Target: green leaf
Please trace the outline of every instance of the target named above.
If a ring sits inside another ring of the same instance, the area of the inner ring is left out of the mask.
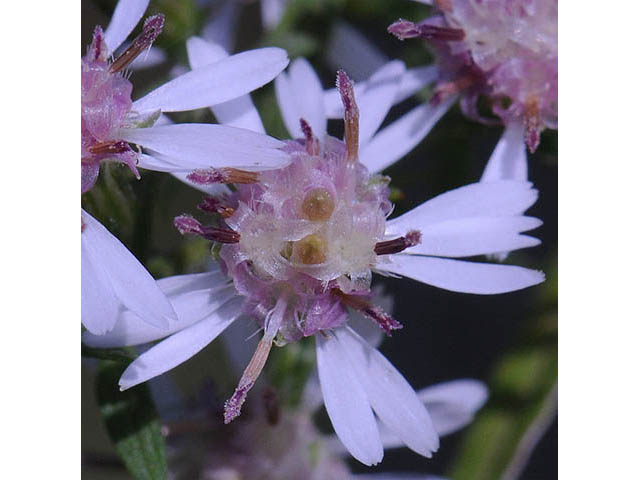
[[[96,382],[96,394],[99,407],[109,435],[119,455],[133,478],[145,480],[161,480],[167,477],[166,444],[161,432],[161,425],[148,388],[145,383],[123,392],[119,390],[118,381],[127,364],[120,362],[102,360],[99,366]]]

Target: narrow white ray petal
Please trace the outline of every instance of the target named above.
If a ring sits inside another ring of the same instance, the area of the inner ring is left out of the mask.
[[[388,63],[380,69],[366,82],[364,90],[355,98],[360,111],[359,141],[361,148],[369,143],[374,134],[378,129],[392,106],[400,86],[401,79],[405,71],[404,63],[397,60]]]
[[[192,357],[212,341],[230,324],[234,321],[241,312],[239,306],[243,298],[237,297],[204,319],[176,333],[149,349],[130,364],[121,376],[119,383],[121,390],[127,389],[168,371]]]
[[[159,126],[147,128],[123,129],[119,132],[120,138],[150,149],[163,155],[180,167],[178,171],[199,168],[210,168],[233,167],[245,169],[258,170],[284,167],[289,161],[289,156],[280,149],[284,143],[269,136],[247,130],[223,125],[189,123]]]
[[[354,27],[343,21],[338,21],[333,24],[329,35],[328,44],[324,51],[325,60],[332,70],[344,69],[354,81],[359,82],[368,78],[378,69],[389,61],[388,57],[383,53],[368,39]],[[340,100],[336,93],[335,99],[336,103],[336,118],[341,117],[340,108]]]
[[[128,68],[131,70],[140,70],[157,66],[161,64],[167,60],[167,56],[164,50],[155,47],[151,47],[137,57],[133,61]]]
[[[525,128],[523,122],[511,122],[505,129],[492,154],[487,164],[480,180],[482,182],[488,182],[500,180],[512,180],[527,181],[527,162],[526,149],[524,141],[524,134]]]
[[[81,317],[83,325],[92,333],[96,335],[102,335],[111,330],[115,325],[121,305],[111,285],[110,277],[99,264],[99,259],[94,259],[86,251],[84,242],[82,242],[81,267]]]
[[[476,413],[485,403],[488,397],[488,389],[481,381],[468,379],[461,379],[433,385],[418,392],[419,397],[425,404],[430,413],[436,429],[441,436],[450,434],[462,428],[471,422]]]
[[[124,41],[133,30],[142,17],[148,6],[150,0],[120,0],[116,6],[109,25],[104,33],[104,39],[110,53],[113,53]]]
[[[325,405],[332,424],[337,435],[353,457],[366,465],[375,465],[383,459],[383,451],[376,422],[365,392],[340,343],[335,337],[331,336],[327,338],[320,334],[316,338],[316,347],[319,378]]]
[[[366,165],[371,172],[379,172],[399,160],[425,138],[431,129],[457,100],[457,96],[452,96],[435,107],[429,104],[425,104],[415,108],[378,132],[373,138],[363,149],[360,154],[360,161]]]
[[[375,267],[380,270],[397,274],[431,285],[451,291],[478,294],[496,294],[514,291],[538,284],[544,281],[545,277],[542,272],[517,266],[471,262],[442,258],[400,254],[389,256],[390,263],[380,263]]]
[[[417,67],[407,70],[403,76],[401,84],[393,104],[397,104],[408,98],[428,85],[433,83],[438,79],[439,73],[438,67],[434,65],[426,65],[428,66]]]
[[[343,347],[365,391],[373,409],[380,421],[404,442],[410,449],[426,457],[430,457],[439,448],[439,440],[428,412],[424,405],[408,382],[383,355],[365,341],[349,328],[340,328],[335,333],[336,337]]]
[[[286,0],[261,0],[261,14],[264,27],[269,30],[274,29],[279,24],[286,9]]]
[[[264,127],[257,111],[254,106],[250,96],[247,94],[234,99],[211,106],[211,109],[220,123],[240,128],[243,128],[261,133],[265,133]],[[220,46],[198,37],[192,37],[187,40],[187,50],[189,61],[191,68],[195,70],[217,62],[229,56],[226,50]]]
[[[235,0],[222,0],[220,5],[212,10],[205,22],[205,26],[201,29],[201,34],[204,39],[219,45],[228,51],[232,51],[235,39],[239,14],[241,5]]]
[[[474,217],[495,217],[519,215],[536,202],[538,194],[537,190],[533,189],[531,183],[504,180],[490,183],[476,183],[464,186],[444,193],[433,198],[404,214],[387,222],[386,230],[388,234],[403,233],[413,228],[418,228],[426,231],[430,225],[441,222]]]
[[[248,93],[264,85],[273,79],[287,66],[288,62],[286,51],[273,47],[267,47],[243,52],[226,58],[214,63],[186,73],[159,87],[135,102],[132,107],[134,111],[142,112],[160,110],[164,112],[181,111],[207,107],[231,100]]]
[[[144,267],[118,239],[88,213],[82,210],[82,219],[85,227],[82,233],[82,245],[83,253],[95,268],[101,268],[110,281],[113,291],[122,304],[139,315],[146,322],[159,327],[167,326],[168,322],[177,320],[175,312],[153,278]]]
[[[277,99],[284,122],[292,138],[300,138],[304,137],[300,124],[301,117],[307,121],[318,138],[322,138],[326,131],[326,117],[324,111],[322,86],[317,75],[306,59],[300,58],[293,62],[288,72],[284,72],[276,78],[275,82]]]
[[[524,235],[520,235],[521,232],[536,228],[543,223],[537,218],[521,216],[508,216],[506,217],[471,217],[459,219],[447,220],[431,224],[423,225],[417,222],[410,228],[419,230],[422,234],[421,243],[404,251],[404,253],[448,257],[464,257],[478,255],[484,255],[534,246],[540,243],[538,239]],[[406,234],[407,230],[399,232],[396,228],[390,228],[393,237],[397,231],[398,236]]]
[[[428,66],[418,67],[406,70],[402,76],[399,88],[394,99],[393,104],[398,104],[428,85],[436,81],[439,74],[438,67],[429,64]],[[335,89],[325,90],[324,96],[325,110],[327,114],[328,118],[337,119],[342,118],[343,112],[343,106],[338,92]],[[366,86],[366,82],[358,82],[354,87],[357,99]]]
[[[203,319],[238,294],[221,272],[210,272],[212,273],[182,275],[166,278],[157,282],[163,293],[167,296],[178,317],[177,321],[172,322],[168,325],[163,327],[152,326],[145,322],[136,314],[129,310],[123,310],[119,313],[115,327],[105,335],[93,335],[86,332],[83,336],[83,342],[92,347],[113,347],[137,345],[154,341],[172,334]]]

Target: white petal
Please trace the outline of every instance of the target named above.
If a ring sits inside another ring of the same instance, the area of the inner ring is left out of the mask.
[[[235,0],[223,0],[218,8],[214,8],[210,13],[201,32],[202,37],[206,40],[219,45],[229,51],[233,50],[233,46],[237,29],[237,24],[241,5]]]
[[[402,76],[405,71],[404,63],[398,60],[390,62],[379,70],[367,81],[364,90],[356,98],[360,112],[359,141],[361,147],[367,145],[384,120],[393,103],[399,89]]]
[[[437,122],[449,109],[457,99],[455,95],[435,107],[429,104],[425,104],[415,108],[378,132],[360,153],[360,161],[365,164],[370,171],[375,173],[383,170],[401,158],[425,138],[431,129]]]
[[[430,457],[439,448],[439,440],[428,412],[423,403],[406,380],[384,356],[349,328],[342,328],[335,332],[336,337],[342,345],[350,360],[351,364],[364,388],[373,409],[380,421],[404,442],[410,449],[426,457]]]
[[[475,217],[494,217],[519,215],[532,205],[537,199],[538,193],[529,182],[505,181],[500,181],[489,183],[475,183],[446,192],[431,199],[401,216],[387,222],[386,233],[392,235],[405,232],[419,225],[421,230],[427,230],[429,226],[440,222]]]
[[[332,26],[324,55],[326,63],[334,70],[342,69],[346,71],[353,80],[357,82],[368,78],[377,70],[389,61],[388,57],[383,53],[368,39],[354,27],[342,21],[336,21]],[[335,101],[335,118],[341,118],[341,102],[336,90],[332,89]]]
[[[212,111],[220,123],[240,128],[243,128],[261,133],[266,133],[259,115],[249,95],[243,95],[237,98],[211,106]],[[216,62],[228,57],[228,53],[221,47],[198,37],[192,37],[187,40],[187,51],[191,68],[195,70]]]
[[[436,81],[439,74],[438,67],[429,64],[428,66],[418,67],[406,70],[402,76],[399,88],[394,99],[393,104],[398,104],[428,85]],[[338,119],[343,117],[343,106],[339,95],[336,89],[325,90],[324,96],[325,110],[329,119],[330,118]],[[355,85],[354,89],[357,97],[365,88],[367,82],[360,82]]]
[[[241,312],[239,308],[242,298],[238,297],[229,302],[206,318],[182,330],[157,344],[141,355],[129,365],[122,375],[119,382],[121,390],[127,389],[165,372],[189,359],[216,338],[228,325],[234,321]]]
[[[95,273],[100,270],[109,280],[113,291],[122,304],[139,315],[146,322],[156,326],[167,326],[169,321],[176,321],[176,315],[169,302],[161,291],[153,278],[144,267],[119,240],[115,237],[103,226],[86,212],[82,209],[82,218],[85,227],[82,233],[82,254],[86,261],[90,261]]]
[[[475,414],[485,403],[488,397],[488,388],[481,382],[476,380],[462,379],[442,383],[428,387],[418,392],[419,397],[425,404],[430,413],[436,429],[441,436],[447,435],[460,429],[472,421]]]
[[[155,47],[151,47],[141,54],[127,67],[131,70],[139,70],[149,68],[160,65],[167,60],[167,56],[164,50]]]
[[[261,12],[263,24],[267,30],[272,30],[279,24],[286,9],[286,0],[261,0]]]
[[[102,335],[111,330],[116,322],[121,304],[113,289],[109,275],[100,266],[99,262],[95,264],[90,255],[86,253],[83,241],[81,260],[81,317],[83,325],[92,333],[96,335]]]
[[[159,87],[135,102],[132,109],[139,112],[160,110],[164,112],[181,111],[207,107],[234,99],[266,84],[278,75],[287,65],[289,60],[285,51],[279,48],[269,47],[242,52],[196,70],[188,72]]]
[[[524,141],[524,124],[520,122],[511,122],[506,128],[495,148],[486,166],[481,178],[480,182],[487,182],[501,180],[512,180],[527,181],[527,162],[526,149]]]
[[[158,282],[162,290],[166,294],[178,316],[178,320],[163,328],[149,325],[133,312],[126,310],[120,313],[115,328],[105,335],[97,335],[85,334],[82,339],[88,346],[105,348],[138,345],[164,338],[193,324],[207,317],[238,294],[223,275],[221,279],[219,274],[205,273],[207,274],[184,275],[169,277]],[[167,283],[172,281],[189,282],[179,289],[175,288],[171,289],[171,285]]]
[[[422,234],[421,243],[404,251],[407,254],[419,254],[450,257],[463,257],[489,254],[520,249],[541,244],[538,239],[524,235],[520,235],[521,232],[536,228],[543,223],[537,218],[521,216],[510,216],[506,217],[473,217],[443,221],[428,225],[423,225],[417,222],[410,228],[419,230]],[[400,235],[408,233],[404,230]]]
[[[283,167],[290,161],[289,156],[279,149],[285,144],[269,136],[247,130],[222,125],[189,123],[191,124],[178,124],[132,129],[123,129],[119,131],[120,138],[148,148],[165,156],[179,167],[175,170],[181,171],[198,168],[210,168],[233,167],[245,169],[258,170]]]
[[[364,390],[339,341],[332,336],[326,339],[323,335],[316,335],[316,346],[318,370],[322,393],[327,411],[335,432],[352,456],[364,464],[369,466],[379,463],[383,457],[383,451],[375,418]]]
[[[411,278],[421,282],[451,291],[478,294],[499,294],[518,290],[541,283],[545,278],[542,272],[517,266],[480,263],[433,257],[401,254],[389,255],[390,263],[378,264],[377,269]]]
[[[120,0],[116,6],[110,23],[104,33],[105,43],[112,54],[124,41],[133,30],[142,17],[148,6],[150,0]]]
[[[276,78],[276,92],[278,103],[286,126],[293,139],[304,137],[300,124],[301,117],[309,123],[315,136],[322,139],[326,131],[326,116],[324,112],[323,91],[319,78],[306,59],[298,58],[293,62],[288,72],[284,72]]]

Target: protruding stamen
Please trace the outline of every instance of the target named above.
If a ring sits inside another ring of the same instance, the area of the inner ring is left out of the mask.
[[[540,133],[542,129],[538,100],[535,98],[531,98],[525,106],[524,116],[525,124],[525,141],[530,152],[534,153],[538,146],[540,141]]]
[[[155,40],[162,31],[164,24],[164,15],[158,14],[146,19],[143,26],[143,31],[136,37],[128,48],[110,65],[109,70],[112,74],[120,71],[127,67],[134,60],[146,49],[150,47]]]
[[[353,83],[346,73],[342,70],[337,71],[337,78],[336,85],[345,109],[344,116],[345,138],[347,153],[347,161],[353,163],[357,162],[358,157],[359,135],[359,110],[355,98]]]
[[[320,152],[320,147],[318,139],[314,135],[311,127],[305,119],[301,118],[300,121],[300,125],[303,133],[305,137],[305,146],[306,150],[309,155],[318,155]]]
[[[322,263],[326,261],[327,242],[324,238],[316,234],[310,234],[293,244],[293,260],[306,265],[313,265]]]
[[[421,233],[416,230],[408,231],[405,236],[390,240],[376,243],[374,250],[377,255],[383,255],[399,253],[408,248],[418,245],[421,241]]]
[[[233,168],[222,168],[220,169],[211,168],[207,169],[198,169],[187,175],[187,179],[195,183],[204,185],[211,184],[228,184],[232,183],[239,184],[249,184],[258,182],[259,174],[258,172],[246,171]]]
[[[399,322],[383,311],[380,307],[371,305],[367,299],[363,296],[346,294],[338,289],[333,289],[332,293],[340,298],[342,303],[360,312],[365,316],[376,323],[380,328],[384,330],[387,336],[391,336],[392,330],[400,329],[404,326]]]
[[[213,213],[218,214],[225,219],[231,217],[235,211],[235,209],[231,207],[224,204],[220,199],[213,197],[205,197],[203,201],[196,206],[201,210],[208,213]]]
[[[199,235],[208,240],[226,244],[238,243],[240,240],[240,234],[230,229],[212,227],[203,225],[196,219],[188,215],[182,215],[174,218],[174,225],[181,234],[194,234]]]
[[[327,189],[320,187],[307,191],[302,203],[302,212],[305,218],[314,221],[325,221],[329,219],[334,211],[335,205],[332,195]]]
[[[112,141],[100,142],[93,145],[89,147],[89,152],[95,155],[106,155],[124,153],[132,150],[129,145],[126,141]]]
[[[455,28],[443,27],[427,24],[418,24],[406,20],[400,19],[388,27],[388,32],[394,35],[400,40],[419,37],[425,40],[444,41],[459,41],[464,40],[465,36],[464,30]]]
[[[246,399],[248,393],[255,383],[265,365],[267,359],[274,339],[282,322],[288,304],[284,298],[280,298],[265,320],[265,334],[260,341],[256,350],[249,364],[244,371],[236,389],[231,397],[225,402],[224,409],[224,423],[227,424],[240,415],[242,406]]]

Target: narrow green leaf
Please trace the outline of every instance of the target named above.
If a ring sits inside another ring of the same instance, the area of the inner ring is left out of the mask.
[[[145,383],[121,393],[117,382],[127,365],[122,362],[103,360],[99,366],[96,382],[96,392],[98,404],[108,433],[127,469],[135,479],[148,480],[164,480],[167,474],[166,444],[161,432],[161,425],[148,388]]]

